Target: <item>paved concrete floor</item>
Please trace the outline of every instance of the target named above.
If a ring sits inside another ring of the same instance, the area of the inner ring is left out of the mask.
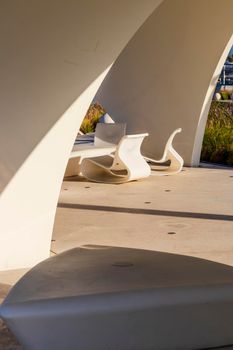
[[[63,183],[59,200],[53,235],[52,250],[57,253],[76,246],[87,244],[96,244],[131,247],[178,253],[204,258],[233,266],[233,169],[195,168],[186,168],[179,175],[171,176],[152,176],[142,181],[116,185],[91,183],[86,181],[68,180]]]
[[[79,178],[67,179],[63,182],[57,210],[51,248],[52,254],[61,252],[70,248],[87,244],[95,244],[131,247],[170,252],[204,258],[233,266],[233,168],[185,168],[180,174],[173,176],[152,176],[142,181],[118,185],[113,185],[92,183]],[[26,270],[0,272],[0,303],[9,289]],[[0,350],[21,350],[21,348],[0,321]]]

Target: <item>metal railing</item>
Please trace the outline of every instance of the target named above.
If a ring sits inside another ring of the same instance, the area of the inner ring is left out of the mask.
[[[218,84],[218,85],[223,86],[233,86],[233,62],[231,65],[230,63],[228,64],[226,63],[223,67],[222,71],[219,77]]]

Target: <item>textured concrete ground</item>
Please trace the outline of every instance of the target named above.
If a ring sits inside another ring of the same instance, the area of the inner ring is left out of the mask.
[[[132,247],[171,252],[204,258],[233,266],[233,169],[205,168],[185,168],[183,172],[175,176],[158,177],[153,174],[150,178],[141,181],[119,185],[112,185],[91,183],[79,178],[74,178],[63,182],[56,216],[51,250],[56,254],[70,248],[87,244],[95,244]],[[0,272],[0,299],[4,297],[12,284],[26,271],[21,269],[20,271]],[[22,350],[2,323],[0,323],[0,350]]]
[[[57,253],[70,248],[84,244],[99,244],[130,247],[172,252],[204,258],[233,266],[233,169],[197,168],[186,168],[180,174],[173,176],[152,176],[142,181],[135,182],[118,185],[112,185],[92,183],[85,181],[69,180],[64,182],[61,191],[55,223],[52,246],[52,250]]]
[[[18,270],[4,271],[0,272],[0,305],[3,300],[11,288],[27,270],[28,269],[22,269]],[[6,326],[0,318],[0,350],[22,350],[22,348],[18,343],[14,336],[13,335]]]
[[[3,350],[22,350],[22,348],[12,334],[8,329],[1,319],[0,320],[0,349]]]

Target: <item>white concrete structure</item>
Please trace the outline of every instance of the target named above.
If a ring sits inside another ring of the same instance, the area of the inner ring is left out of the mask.
[[[135,133],[148,131],[150,135],[143,145],[143,151],[148,157],[156,159],[161,157],[167,140],[172,131],[181,126],[183,131],[175,140],[175,148],[184,160],[186,165],[198,166],[199,162],[204,130],[211,101],[219,75],[233,42],[233,23],[232,18],[233,0],[226,0],[221,6],[218,0],[165,0],[150,17],[135,35],[116,61],[103,83],[95,99],[103,105],[117,123],[123,120],[127,122],[127,132]]]
[[[0,309],[0,313],[24,348],[30,350],[41,350],[45,349],[58,350],[74,349],[93,350],[171,350],[178,349],[183,350],[216,349],[233,343],[232,325],[233,321],[233,271],[232,267],[202,259],[161,252],[114,247],[98,246],[87,246],[70,250],[37,265],[13,287]]]
[[[32,265],[49,256],[50,242],[57,201],[65,168],[77,131],[93,97],[112,63],[135,32],[161,1],[157,0],[122,0],[115,2],[104,0],[96,2],[90,1],[67,0],[55,1],[27,0],[23,2],[4,2],[1,6],[0,18],[1,52],[0,64],[1,74],[0,112],[1,119],[0,138],[0,187],[2,192],[0,206],[0,269],[7,269]]]
[[[170,132],[180,126],[183,130],[182,136],[175,147],[188,164],[198,164],[202,136],[211,95],[223,62],[232,43],[233,24],[232,20],[233,0],[227,0],[220,6],[218,0],[120,0],[116,2],[105,0],[93,1],[66,0],[56,1],[26,0],[22,2],[5,2],[1,4],[0,21],[1,53],[0,61],[1,79],[0,108],[0,189],[2,193],[0,201],[0,270],[33,265],[48,256],[55,211],[59,192],[67,161],[78,129],[89,105],[112,64],[122,50],[122,53],[96,96],[112,116],[127,123],[130,133],[149,131],[151,137],[145,145],[146,154],[154,159],[164,145]],[[190,78],[189,82],[180,80],[180,76]],[[161,134],[156,133],[158,123]],[[152,16],[143,24],[146,19],[153,12]],[[184,94],[184,88],[190,91]],[[218,18],[224,18],[224,23]]]

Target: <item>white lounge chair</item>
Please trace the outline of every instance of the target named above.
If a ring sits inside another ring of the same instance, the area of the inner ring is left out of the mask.
[[[73,149],[70,155],[68,165],[65,173],[65,177],[80,175],[81,169],[81,164],[83,159],[91,157],[101,156],[108,155],[112,153],[116,150],[117,145],[121,139],[125,135],[126,129],[126,123],[97,123],[96,130],[94,136],[94,142],[74,145]]]
[[[91,181],[97,182],[114,183],[122,183],[147,177],[150,175],[151,171],[149,166],[141,154],[140,150],[143,139],[149,134],[145,133],[144,134],[130,135],[126,135],[123,137],[118,145],[114,155],[98,157],[95,157],[83,160],[81,167],[82,175]]]
[[[176,151],[173,147],[172,143],[174,138],[176,134],[181,132],[183,130],[180,128],[178,128],[171,134],[166,144],[165,148],[164,153],[161,159],[157,160],[151,158],[145,157],[144,158],[148,161],[152,163],[157,164],[159,165],[167,162],[170,161],[170,165],[165,169],[161,169],[157,170],[153,169],[153,175],[170,175],[178,173],[182,170],[183,164],[184,163],[183,159]]]

